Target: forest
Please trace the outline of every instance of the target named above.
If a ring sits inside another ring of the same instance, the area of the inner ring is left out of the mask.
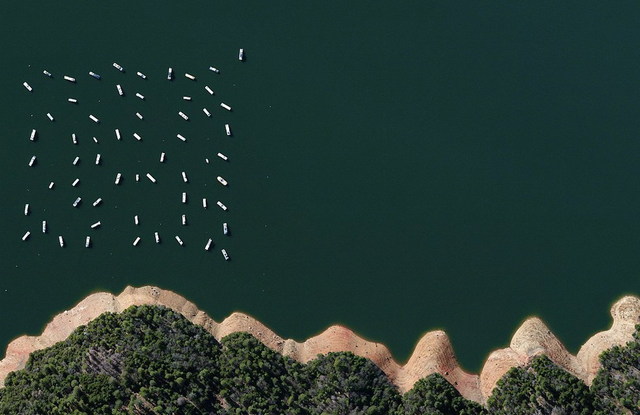
[[[418,381],[410,391],[402,395],[378,367],[367,359],[345,352],[324,354],[303,365],[271,350],[247,333],[234,333],[218,341],[202,328],[191,323],[180,314],[162,306],[134,306],[119,314],[105,313],[87,325],[79,327],[64,341],[46,349],[32,353],[24,369],[10,373],[0,393],[0,414],[70,414],[74,415],[93,414],[201,414],[398,415],[545,415],[585,415],[640,414],[640,325],[636,329],[634,339],[625,346],[612,348],[601,355],[602,368],[590,388],[544,356],[535,357],[527,367],[511,369],[499,382],[485,407],[465,399],[442,376],[435,374]]]

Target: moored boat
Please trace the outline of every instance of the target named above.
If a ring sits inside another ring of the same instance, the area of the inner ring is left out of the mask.
[[[32,232],[28,231],[22,236],[22,241],[26,241],[29,237],[31,233]]]
[[[230,260],[230,258],[226,250],[224,249],[222,249],[221,252],[225,260],[228,261]]]
[[[94,72],[90,71],[89,74],[92,77],[98,80],[102,79],[100,78],[102,77],[98,74]]]
[[[228,182],[222,177],[221,176],[217,176],[217,178],[216,178],[218,182],[222,184],[223,186],[227,186],[228,184]]]
[[[120,71],[120,72],[124,72],[124,68],[120,65],[119,64],[114,62],[113,65],[113,67]]]
[[[217,156],[222,159],[226,161],[228,161],[228,157],[225,155],[221,153],[217,153]]]
[[[76,79],[72,77],[65,75],[64,75],[63,79],[69,82],[74,83],[76,82]]]
[[[148,77],[144,74],[138,71],[138,72],[135,73],[140,77],[140,78],[145,79]]]
[[[227,136],[231,136],[232,134],[230,127],[230,125],[229,124],[225,124],[225,131]]]
[[[208,86],[206,86],[204,87],[207,92],[211,95],[214,95],[214,91]]]
[[[173,70],[170,66],[168,69],[167,80],[172,80],[173,78]]]
[[[184,244],[180,237],[177,234],[175,237],[176,241],[180,244],[179,245],[183,246]]]
[[[204,115],[205,114],[207,117],[211,117],[211,114],[207,108],[203,108]]]
[[[77,208],[80,203],[82,199],[80,198],[82,197],[77,197],[75,201],[73,202],[72,206]]]
[[[63,236],[60,235],[58,238],[60,247],[64,247],[64,241]]]
[[[225,109],[229,111],[232,111],[232,108],[228,105],[224,103],[221,103],[220,106]]]
[[[240,47],[238,55],[238,59],[241,61],[244,61],[244,50],[245,49],[241,48]]]
[[[30,92],[32,92],[33,88],[25,81],[24,83],[23,81],[23,86]]]
[[[156,183],[156,179],[149,173],[147,173],[146,176],[152,183]]]
[[[217,204],[222,210],[227,211],[228,209],[221,201],[217,201]]]
[[[213,239],[209,238],[204,248],[205,251],[209,251],[213,241],[211,240]]]

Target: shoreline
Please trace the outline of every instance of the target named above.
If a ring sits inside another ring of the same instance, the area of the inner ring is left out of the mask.
[[[24,367],[31,352],[45,348],[65,339],[78,327],[86,324],[105,312],[120,312],[133,305],[153,304],[166,306],[181,314],[193,323],[201,326],[219,340],[231,333],[241,331],[249,332],[269,348],[304,364],[319,355],[331,352],[348,351],[373,361],[404,394],[420,379],[434,373],[442,374],[465,398],[484,404],[499,379],[512,367],[526,365],[535,355],[544,354],[557,364],[590,385],[599,368],[598,356],[605,350],[616,345],[623,345],[632,339],[636,324],[640,324],[640,298],[626,295],[611,306],[612,325],[609,329],[595,334],[586,341],[576,355],[572,355],[542,321],[535,317],[529,318],[522,323],[513,336],[509,347],[490,352],[479,374],[468,373],[461,369],[450,341],[446,333],[440,330],[428,332],[419,340],[405,365],[399,365],[385,345],[363,339],[346,327],[335,325],[328,328],[321,333],[300,343],[290,339],[283,339],[261,322],[246,314],[235,312],[218,323],[185,298],[173,292],[150,286],[137,288],[128,286],[118,295],[102,292],[91,294],[72,308],[57,315],[46,326],[40,336],[21,336],[8,343],[5,356],[0,363],[0,387],[10,372]]]

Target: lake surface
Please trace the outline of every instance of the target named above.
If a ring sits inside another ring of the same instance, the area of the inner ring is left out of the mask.
[[[175,3],[71,0],[64,5],[54,2],[10,2],[0,15],[3,75],[0,79],[0,121],[2,185],[1,224],[0,345],[23,333],[38,334],[51,317],[99,289],[118,293],[127,285],[156,285],[184,295],[219,321],[236,309],[253,315],[285,337],[301,340],[339,322],[367,338],[387,344],[399,361],[405,361],[422,333],[445,328],[464,367],[476,371],[490,350],[505,346],[522,320],[531,315],[541,316],[573,353],[592,334],[609,326],[609,305],[625,293],[639,294],[640,256],[640,3],[627,1],[613,5],[596,2],[388,2],[377,1],[327,2],[192,1]],[[217,243],[211,253],[202,249],[209,236]],[[227,221],[233,234],[223,237],[221,223]],[[231,184],[225,189],[214,180],[220,174]],[[167,67],[174,67],[176,80],[166,81]],[[92,235],[93,249],[84,249],[84,236]],[[38,142],[28,141],[32,127],[39,131]],[[237,61],[238,48],[246,49],[246,62]],[[87,76],[90,69],[104,76],[100,82]],[[219,251],[226,248],[233,259],[225,263]],[[49,234],[40,233],[41,220],[48,220]],[[116,171],[125,177],[119,187],[113,184]],[[235,135],[226,137],[223,124],[230,123]],[[220,199],[230,208],[224,213],[214,205]],[[143,176],[149,171],[159,180],[153,185]],[[63,74],[77,77],[76,85],[63,81]],[[126,96],[118,97],[115,84],[123,84]],[[60,249],[56,235],[64,235],[67,247]],[[35,168],[26,165],[33,154],[39,156]],[[181,109],[191,117],[188,123],[176,115]],[[161,232],[162,244],[152,242],[155,230]],[[227,164],[215,156],[218,151],[230,156]],[[220,101],[233,106],[232,113],[219,108]],[[119,62],[127,72],[116,72],[111,62]],[[189,193],[188,205],[179,201],[183,190]],[[78,195],[84,199],[77,209],[70,205]],[[122,142],[115,139],[114,128],[123,130]],[[186,246],[182,248],[172,238],[180,234]],[[180,214],[188,215],[188,226],[180,225]],[[24,80],[34,86],[31,94],[22,87]],[[23,216],[24,203],[30,203],[31,215]],[[27,229],[33,233],[26,243],[20,240]],[[88,227],[98,219],[104,224],[97,230]],[[182,183],[181,170],[189,174],[190,183]],[[104,198],[101,207],[90,206],[97,197]],[[79,145],[72,145],[70,133],[77,133]],[[184,77],[185,71],[197,76],[196,83]],[[88,114],[99,116],[101,124],[89,121]],[[102,165],[94,166],[95,154],[102,155]],[[220,75],[207,70],[210,64],[221,69]],[[176,139],[176,132],[188,137],[186,144]],[[165,150],[167,163],[157,161]],[[203,90],[210,84],[214,97]]]

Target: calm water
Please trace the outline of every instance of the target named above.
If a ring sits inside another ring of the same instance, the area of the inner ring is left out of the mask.
[[[1,223],[0,345],[23,333],[35,334],[54,315],[97,289],[119,292],[127,285],[151,284],[180,292],[219,320],[236,309],[253,314],[283,336],[304,339],[335,323],[343,323],[370,339],[386,343],[402,362],[424,331],[445,328],[464,367],[477,371],[489,350],[506,345],[519,322],[533,313],[543,318],[573,352],[592,333],[609,326],[609,304],[625,293],[639,293],[640,255],[640,98],[640,3],[628,1],[611,6],[590,2],[439,2],[229,2],[193,1],[163,5],[149,1],[71,2],[64,7],[54,2],[10,2],[0,13],[2,61],[0,116],[2,186]],[[132,177],[149,171],[159,180],[156,185]],[[168,65],[179,75],[173,84],[164,80]],[[210,234],[217,243],[215,252],[202,249]],[[228,220],[234,235],[222,237],[221,222]],[[37,144],[27,141],[32,127],[42,134]],[[225,215],[213,205],[218,198],[231,208]],[[225,264],[218,249],[226,247],[234,260]],[[218,173],[230,181],[228,190],[214,182]],[[235,137],[225,138],[223,123],[231,122]],[[84,236],[93,235],[94,249],[84,249]],[[247,62],[237,61],[237,48],[246,48]],[[193,117],[188,124],[175,115],[181,109]],[[128,69],[124,75],[110,67],[115,60]],[[90,69],[104,75],[99,83],[86,75]],[[126,178],[119,188],[112,181],[119,170]],[[26,165],[32,154],[38,155],[38,166],[30,169]],[[115,83],[123,84],[127,98],[117,97]],[[42,219],[49,221],[50,234],[39,233]],[[64,73],[78,78],[76,86],[62,81]],[[69,246],[59,249],[56,235],[63,234]],[[231,157],[228,164],[214,157],[219,150]],[[91,232],[87,225],[101,219],[103,228]],[[181,234],[187,245],[180,249],[172,235]],[[227,114],[217,105],[227,101],[235,110]],[[112,129],[121,128],[125,139],[116,142]],[[156,247],[152,234],[159,230],[164,243]],[[180,204],[181,191],[189,191],[189,205]],[[70,207],[76,195],[84,198],[79,209]],[[188,214],[189,227],[179,226],[181,213]],[[196,84],[181,76],[186,71],[198,76]],[[30,95],[20,84],[26,80],[36,89]],[[106,201],[99,209],[90,205],[97,196]],[[93,112],[103,121],[96,126],[87,117]],[[202,91],[205,84],[217,91],[212,98]],[[206,70],[210,64],[223,70],[218,76]],[[71,145],[70,133],[78,133],[80,145]],[[167,164],[158,163],[159,152],[167,151]],[[29,229],[33,237],[23,244],[19,238]],[[103,165],[93,166],[95,154],[102,153]],[[191,183],[181,183],[181,170],[188,172]],[[22,215],[24,203],[31,203],[31,216]],[[214,114],[209,120],[201,112],[205,104]],[[174,138],[178,131],[190,139],[186,144]],[[147,82],[135,76],[137,69],[149,75]],[[42,76],[42,68],[54,73],[53,81]],[[209,210],[201,209],[201,197],[208,197]],[[137,235],[144,237],[139,247],[130,246]],[[79,105],[67,104],[66,97],[78,97]],[[133,96],[137,90],[147,97],[144,103]],[[195,97],[191,104],[181,101],[183,94]],[[144,137],[141,143],[130,137],[136,131]],[[78,176],[82,182],[77,189],[69,184]],[[141,216],[140,227],[132,224],[135,213]],[[53,124],[44,117],[49,111],[57,118]],[[82,160],[79,166],[70,165],[76,154]]]

